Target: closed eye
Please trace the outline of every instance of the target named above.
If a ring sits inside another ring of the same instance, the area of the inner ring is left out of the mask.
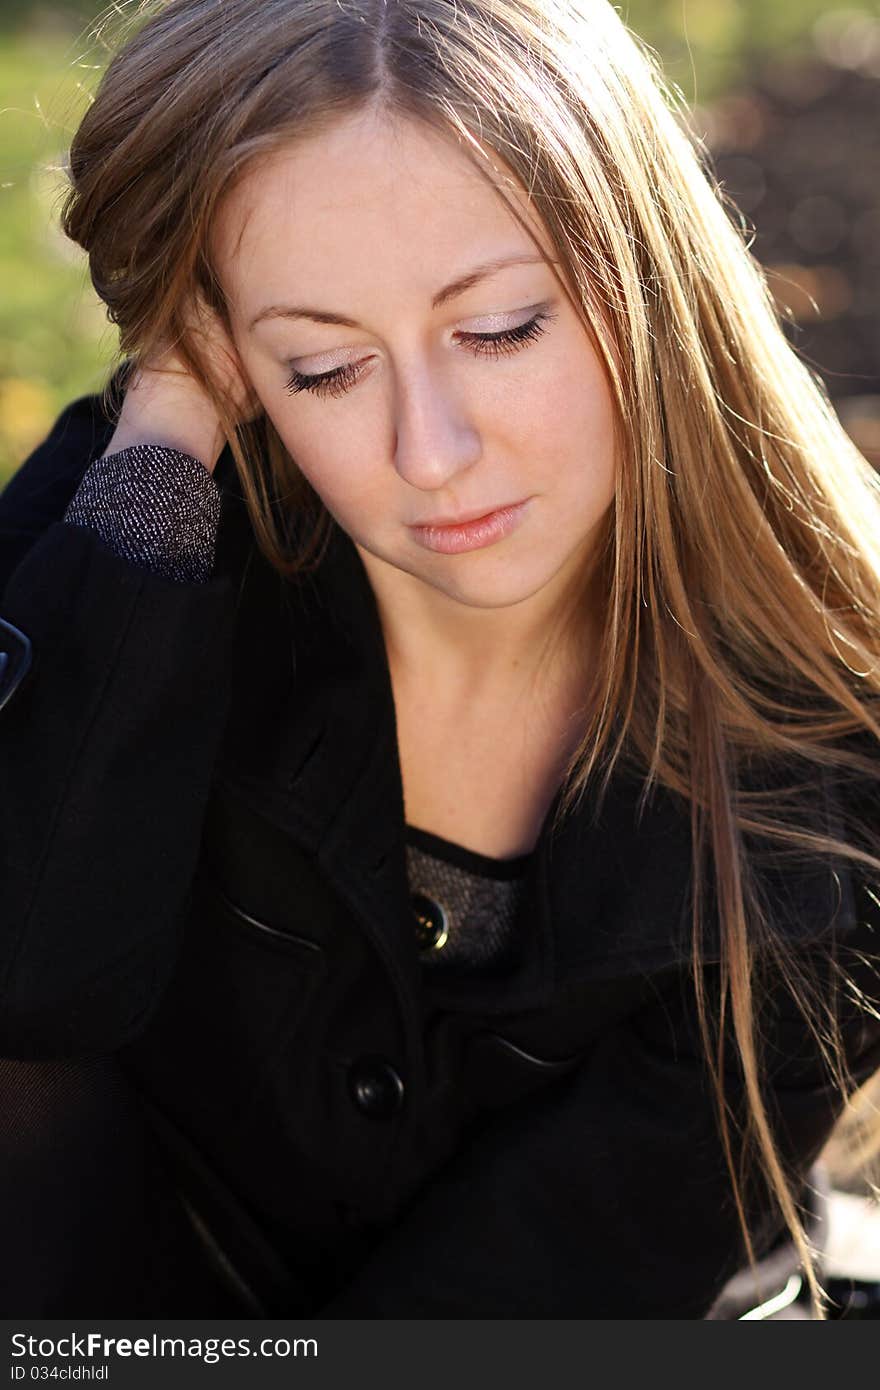
[[[541,310],[525,323],[512,329],[486,334],[460,333],[456,336],[476,355],[496,357],[519,350],[528,343],[537,340],[546,330],[546,324],[556,318],[555,314]],[[352,363],[324,373],[309,376],[293,370],[285,388],[290,395],[305,391],[321,396],[340,396],[356,382],[360,373],[360,364]]]

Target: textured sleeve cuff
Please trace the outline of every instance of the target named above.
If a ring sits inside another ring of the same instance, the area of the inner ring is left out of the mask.
[[[205,582],[212,577],[220,515],[220,492],[209,470],[198,459],[177,450],[156,445],[136,445],[97,459],[89,466],[62,519],[67,523],[94,530],[109,547],[132,564],[180,582]]]

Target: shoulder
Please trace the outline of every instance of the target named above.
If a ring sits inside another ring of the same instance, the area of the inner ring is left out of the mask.
[[[63,409],[45,439],[36,447],[15,472],[0,495],[0,593],[9,576],[37,539],[55,522],[60,521],[90,462],[104,451],[113,433],[114,423],[105,411],[103,397],[98,394],[81,396]],[[117,372],[111,384],[111,394],[119,388],[121,377]]]

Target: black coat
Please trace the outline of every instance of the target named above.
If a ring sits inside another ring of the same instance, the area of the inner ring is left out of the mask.
[[[419,962],[405,871],[404,813],[391,688],[375,601],[355,547],[338,529],[316,576],[284,583],[256,550],[228,454],[217,468],[224,503],[215,575],[208,583],[179,585],[125,563],[89,531],[58,522],[89,460],[104,450],[111,429],[93,397],[74,404],[0,497],[1,617],[31,643],[33,663],[20,680],[23,645],[7,627],[6,702],[0,710],[2,929],[0,933],[0,1056],[37,1059],[116,1051],[140,1089],[219,1241],[240,1263],[268,1313],[368,1317],[702,1317],[743,1258],[689,987],[690,838],[686,803],[660,791],[637,820],[638,778],[620,772],[598,820],[590,795],[554,836],[546,818],[526,884],[527,954],[520,969],[495,981],[426,977]],[[788,1159],[806,1174],[836,1113],[833,1091],[794,1009],[780,990],[764,1020],[776,1131]],[[876,951],[867,895],[848,870],[806,864],[769,879],[777,926],[805,955],[832,940]],[[847,1012],[843,1025],[856,1081],[880,1064],[880,1024]],[[817,786],[816,814],[833,822],[840,808],[829,785]],[[778,1227],[756,1197],[753,1215],[766,1245]],[[713,988],[717,945],[711,913],[706,922],[707,970]],[[860,984],[880,994],[872,966]]]

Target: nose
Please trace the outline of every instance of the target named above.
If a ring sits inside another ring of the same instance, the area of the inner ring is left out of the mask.
[[[394,464],[399,476],[414,487],[426,492],[441,489],[477,463],[482,451],[480,434],[466,406],[439,374],[426,369],[415,375],[410,375],[398,391]]]

